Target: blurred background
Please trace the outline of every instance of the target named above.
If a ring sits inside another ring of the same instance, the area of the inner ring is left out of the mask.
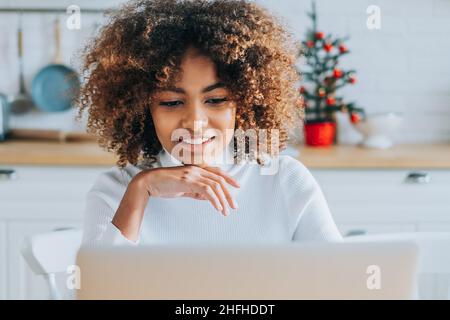
[[[338,3],[331,1],[317,1],[318,23],[321,30],[339,36],[350,36],[347,44],[352,52],[339,63],[357,71],[358,81],[354,86],[343,88],[342,94],[356,101],[369,112],[395,111],[403,113],[404,121],[402,129],[397,132],[399,142],[450,141],[450,115],[448,103],[450,98],[450,62],[448,58],[450,25],[449,21],[450,5],[448,0],[378,1],[366,1],[346,0]],[[46,65],[53,61],[54,53],[53,23],[57,15],[50,13],[25,13],[23,21],[24,71],[26,88],[30,88],[34,76]],[[18,92],[19,88],[18,74],[19,68],[17,53],[17,30],[19,23],[19,13],[0,12],[1,35],[0,52],[1,61],[0,92],[10,94]],[[77,54],[87,40],[95,34],[96,24],[104,21],[102,13],[81,13],[81,29],[68,29],[65,25],[68,15],[63,12],[58,16],[62,19],[61,38],[61,52],[63,62],[77,70],[79,63]],[[281,1],[259,0],[262,4],[278,15],[290,27],[295,38],[302,40],[312,23],[305,13],[311,9],[311,1],[285,0]],[[74,125],[70,120],[73,109],[57,114],[39,114],[35,112],[20,117],[12,115],[10,124],[12,128],[32,127],[72,129]],[[63,10],[75,3],[68,1],[23,1],[0,1],[1,8],[45,8],[52,7]],[[80,1],[75,2],[80,8],[100,9],[113,7],[124,1]],[[380,29],[369,29],[366,24],[370,15],[366,11],[373,4],[380,8]]]
[[[297,158],[309,168],[321,186],[340,230],[345,235],[430,231],[450,231],[450,50],[450,0],[373,0],[316,1],[317,28],[312,31],[311,1],[287,0],[257,0],[284,23],[298,42],[325,62],[334,56],[339,63],[327,65],[318,85],[305,74],[299,88],[306,97],[307,108],[312,107],[304,126],[292,132],[291,143],[285,153]],[[42,232],[81,227],[85,196],[97,175],[114,165],[115,158],[98,147],[94,138],[85,133],[85,118],[78,122],[74,119],[76,111],[69,96],[57,92],[71,92],[74,96],[79,83],[80,51],[105,21],[104,10],[117,7],[123,0],[92,0],[64,1],[0,0],[0,141],[0,299],[48,298],[47,283],[31,270],[20,253],[26,238]],[[423,281],[423,297],[448,296],[448,282],[432,276]],[[300,72],[311,72],[307,57],[299,57],[297,67]],[[314,102],[319,100],[322,111],[314,109]],[[20,84],[21,64],[23,77],[22,89]],[[334,81],[345,81],[337,88]],[[56,62],[59,67],[47,68]],[[82,10],[77,21],[77,9]]]

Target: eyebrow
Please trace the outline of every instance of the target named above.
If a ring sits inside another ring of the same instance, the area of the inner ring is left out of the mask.
[[[225,84],[221,82],[219,82],[212,85],[203,88],[201,92],[204,93],[209,92],[215,89],[225,87]],[[185,94],[186,93],[184,89],[176,87],[169,87],[162,90],[163,91],[171,91],[173,92]]]

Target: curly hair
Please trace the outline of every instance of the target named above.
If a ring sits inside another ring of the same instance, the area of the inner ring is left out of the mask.
[[[257,133],[264,128],[269,142],[274,129],[278,129],[279,138],[278,152],[284,149],[289,138],[289,130],[303,120],[304,112],[296,82],[300,79],[295,67],[298,47],[280,21],[263,8],[243,0],[140,0],[127,3],[118,10],[109,13],[108,21],[102,28],[98,36],[91,40],[83,50],[82,71],[84,78],[78,103],[78,117],[82,116],[84,109],[88,109],[87,131],[95,135],[100,146],[118,155],[117,167],[124,168],[127,162],[136,165],[141,159],[154,161],[162,146],[157,137],[150,111],[153,91],[176,82],[183,54],[189,46],[193,46],[212,59],[216,66],[218,76],[230,91],[237,105],[235,128],[244,130],[253,129]],[[261,165],[261,154],[256,157]]]

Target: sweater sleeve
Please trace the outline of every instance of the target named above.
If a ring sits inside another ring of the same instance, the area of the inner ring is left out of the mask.
[[[289,156],[285,156],[281,168],[282,189],[285,197],[289,215],[292,226],[292,241],[342,241],[342,237],[334,221],[326,200],[324,195],[319,185],[309,170],[299,161]]]
[[[140,238],[136,241],[128,240],[112,222],[114,216],[126,189],[126,184],[115,171],[109,171],[100,175],[87,195],[84,216],[82,246],[111,245],[124,245],[135,246],[140,243]]]
[[[315,194],[302,211],[299,216],[299,220],[296,226],[293,237],[293,241],[343,241],[342,237],[333,219],[327,203],[319,186],[317,184],[317,189]]]
[[[106,202],[103,198],[92,192],[87,195],[85,215],[84,217],[83,236],[82,245],[85,246],[110,245],[128,245],[135,246],[139,244],[140,238],[135,242],[126,238],[116,226],[111,222],[114,216],[115,212]]]

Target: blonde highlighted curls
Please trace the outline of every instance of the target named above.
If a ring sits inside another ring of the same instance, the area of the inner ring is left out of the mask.
[[[141,0],[130,2],[111,15],[97,38],[87,45],[84,52],[82,72],[85,76],[79,100],[79,119],[84,109],[88,109],[87,131],[97,136],[100,146],[118,155],[117,167],[124,168],[128,162],[135,165],[142,159],[154,162],[162,147],[157,137],[150,112],[151,98],[153,90],[173,84],[177,77],[182,56],[189,46],[193,46],[212,59],[217,66],[218,76],[230,90],[237,105],[235,129],[247,130],[252,128],[258,134],[261,129],[265,129],[268,138],[267,151],[271,152],[271,129],[279,130],[279,141],[278,152],[286,147],[289,129],[303,120],[304,112],[296,85],[298,77],[295,67],[297,49],[289,34],[278,20],[264,9],[256,4],[238,0],[218,0],[214,1],[198,0],[185,1],[167,0]],[[262,158],[258,150],[244,150],[248,154],[255,153],[259,164]]]

